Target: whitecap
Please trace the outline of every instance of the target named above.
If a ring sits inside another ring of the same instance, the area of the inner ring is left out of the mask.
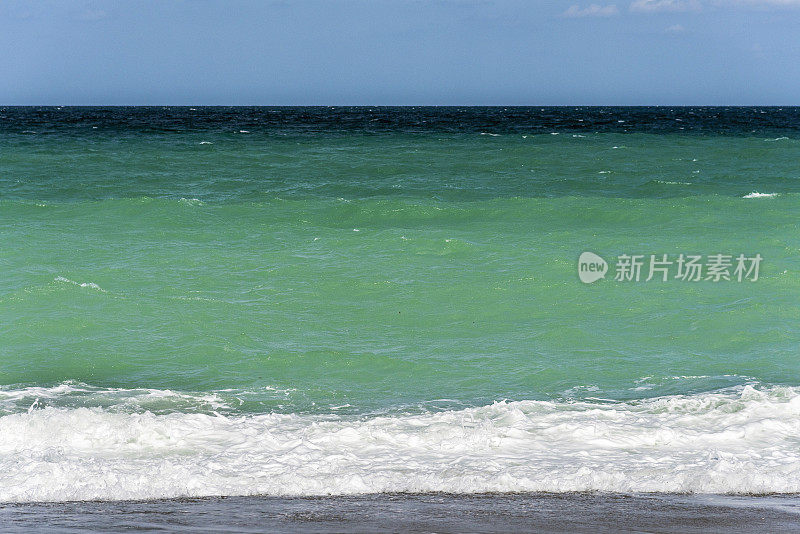
[[[777,196],[777,193],[765,193],[755,192],[755,191],[743,196],[742,198],[748,199],[757,198],[773,198]]]
[[[107,292],[94,282],[88,282],[80,283],[61,276],[57,276],[54,280],[55,282],[59,282],[72,284],[78,286],[82,288],[88,288],[100,291],[101,292]]]
[[[796,443],[800,414],[800,388],[746,386],[722,391],[620,402],[608,399],[556,401],[504,401],[474,408],[374,416],[340,415],[332,408],[325,414],[257,414],[125,412],[86,406],[68,408],[45,405],[0,417],[0,498],[2,502],[173,498],[221,495],[333,495],[394,492],[574,492],[581,491],[755,494],[800,492],[800,451]],[[180,395],[170,391],[149,390],[148,395]]]

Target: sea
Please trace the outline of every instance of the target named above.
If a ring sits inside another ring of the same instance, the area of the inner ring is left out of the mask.
[[[800,490],[800,107],[0,107],[0,504],[0,519],[71,502],[79,524],[88,501],[115,509],[132,503],[208,503],[212,508],[247,497],[298,502],[412,502],[442,494],[469,511],[480,496],[590,499],[623,495],[685,495],[784,499]],[[592,267],[578,261],[586,251],[598,259]],[[598,278],[587,283],[583,275],[591,268]]]

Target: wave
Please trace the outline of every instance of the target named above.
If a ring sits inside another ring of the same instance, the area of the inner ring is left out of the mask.
[[[71,280],[62,276],[57,276],[54,280],[54,282],[68,283],[79,287],[93,289],[101,292],[105,292],[105,290],[95,283],[91,282],[84,282],[82,283]]]
[[[96,407],[37,407],[0,417],[0,502],[145,499],[193,496],[238,495],[314,495],[395,492],[440,492],[463,493],[541,491],[678,492],[752,494],[800,492],[800,387],[743,388],[691,395],[670,396],[630,402],[571,402],[531,401],[499,402],[481,407],[427,413],[367,416],[277,414],[233,415],[176,412],[157,415],[150,412],[129,413]]]
[[[773,198],[777,196],[777,193],[765,193],[755,192],[755,191],[743,196],[742,198],[748,199],[755,198]]]

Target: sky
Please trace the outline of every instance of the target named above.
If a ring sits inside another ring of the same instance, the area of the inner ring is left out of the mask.
[[[586,1],[467,0],[0,0],[0,105],[800,105],[800,0],[594,0]]]

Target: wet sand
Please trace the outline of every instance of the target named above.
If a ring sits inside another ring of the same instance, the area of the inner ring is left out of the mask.
[[[4,532],[274,532],[511,532],[532,531],[576,533],[619,532],[698,533],[800,532],[800,496],[735,496],[640,494],[537,494],[489,494],[467,495],[437,494],[387,494],[306,498],[237,497],[139,501],[0,504],[0,523]]]

